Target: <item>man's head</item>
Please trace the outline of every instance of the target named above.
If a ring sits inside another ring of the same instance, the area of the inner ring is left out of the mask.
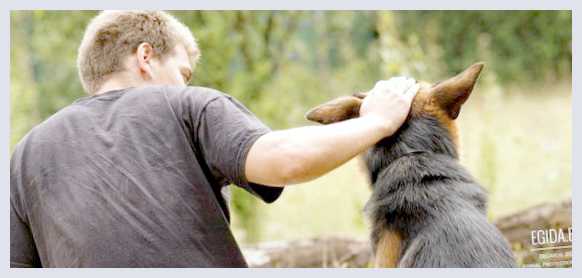
[[[77,65],[81,82],[86,92],[92,95],[97,93],[108,80],[117,79],[132,86],[161,84],[176,85],[184,85],[188,83],[200,54],[196,42],[189,29],[172,16],[162,11],[103,11],[91,21],[86,30],[78,51]]]

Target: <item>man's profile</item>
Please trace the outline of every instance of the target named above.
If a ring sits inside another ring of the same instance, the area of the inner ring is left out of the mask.
[[[405,119],[418,87],[413,79],[401,78],[378,82],[360,107],[359,118],[325,126],[309,126],[277,131],[272,131],[235,99],[214,89],[188,86],[201,52],[189,29],[169,14],[159,11],[104,11],[92,20],[88,26],[78,51],[78,67],[80,80],[88,96],[75,101],[32,129],[17,145],[11,159],[10,180],[11,221],[10,258],[11,267],[245,267],[246,263],[229,228],[229,212],[224,190],[230,183],[239,186],[266,202],[273,202],[280,196],[284,185],[295,184],[316,178],[336,168],[385,137],[394,133]]]

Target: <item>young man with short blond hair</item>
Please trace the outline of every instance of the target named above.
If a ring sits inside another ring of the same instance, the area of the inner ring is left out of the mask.
[[[11,160],[11,267],[245,267],[246,263],[229,228],[229,213],[224,194],[227,185],[236,184],[267,202],[273,202],[281,193],[283,185],[301,183],[318,177],[341,165],[385,137],[394,133],[406,118],[413,98],[418,88],[413,79],[399,78],[378,82],[361,106],[359,118],[324,126],[311,126],[272,131],[234,98],[213,89],[187,86],[200,53],[195,40],[188,28],[167,13],[159,11],[105,11],[94,18],[87,28],[78,53],[79,76],[84,88],[89,95],[64,108],[29,132],[16,147]]]

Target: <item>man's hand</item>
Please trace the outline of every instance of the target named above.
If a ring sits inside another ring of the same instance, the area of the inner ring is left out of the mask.
[[[379,81],[364,100],[360,108],[360,117],[368,119],[372,121],[377,121],[378,124],[384,131],[385,136],[391,136],[403,124],[409,112],[412,101],[418,90],[419,86],[414,79],[405,77],[396,77],[388,80]]]

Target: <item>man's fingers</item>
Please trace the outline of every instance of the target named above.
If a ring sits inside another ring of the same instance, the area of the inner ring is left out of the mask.
[[[398,76],[400,77],[393,77],[388,80],[382,80],[377,82],[374,87],[374,90],[378,89],[383,91],[388,90],[397,89],[400,85],[401,87],[402,83],[406,82],[406,77]]]
[[[417,83],[408,88],[404,94],[411,102],[413,98],[414,98],[420,88],[420,85]]]
[[[407,78],[405,82],[403,82],[402,87],[400,91],[401,92],[406,95],[408,95],[407,94],[411,88],[413,88],[416,84],[416,80],[415,80],[411,78]]]
[[[401,76],[398,77],[394,77],[387,80],[382,80],[376,83],[372,92],[379,93],[395,92],[396,93],[404,93],[417,82],[412,78]]]

